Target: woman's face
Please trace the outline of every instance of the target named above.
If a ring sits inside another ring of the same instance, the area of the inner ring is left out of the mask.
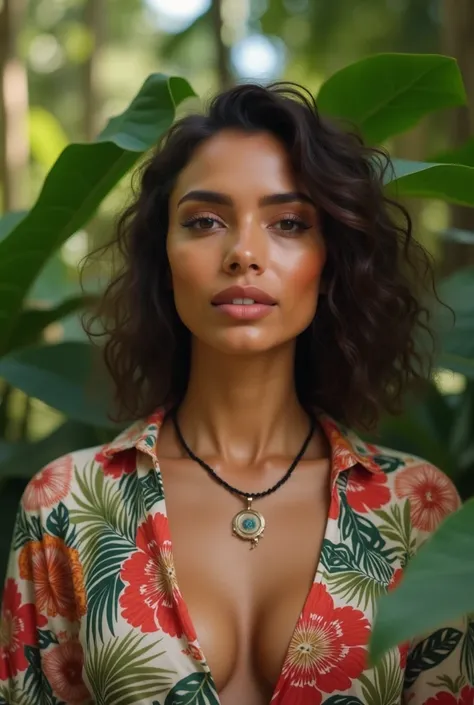
[[[249,134],[226,129],[198,147],[187,166],[180,173],[170,199],[167,247],[176,307],[180,318],[196,339],[223,352],[236,354],[266,351],[294,340],[311,322],[315,314],[326,252],[316,208],[292,173],[286,151],[276,138],[268,133]]]

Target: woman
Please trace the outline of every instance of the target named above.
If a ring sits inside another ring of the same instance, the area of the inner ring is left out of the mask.
[[[459,500],[448,478],[423,460],[365,443],[346,427],[372,428],[383,410],[396,410],[405,385],[421,376],[421,360],[414,343],[425,314],[410,282],[430,270],[425,253],[412,241],[409,216],[383,195],[384,156],[320,118],[311,98],[296,88],[282,84],[267,88],[245,84],[216,97],[206,115],[191,115],[178,122],[143,170],[139,195],[120,221],[116,243],[123,255],[123,267],[106,290],[99,313],[106,326],[105,360],[115,382],[119,411],[136,422],[109,445],[73,453],[50,464],[28,484],[18,516],[3,606],[3,696],[6,703],[103,703],[107,705],[178,705],[182,703],[237,705],[336,705],[473,703],[465,624],[453,625],[390,653],[376,671],[367,665],[367,646],[377,598],[398,583],[407,562]]]

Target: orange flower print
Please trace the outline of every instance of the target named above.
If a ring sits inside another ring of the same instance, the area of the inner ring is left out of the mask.
[[[410,500],[410,509],[412,525],[416,528],[428,532],[434,531],[443,519],[458,508],[459,500],[456,491],[448,478],[433,466],[426,463],[413,468],[408,468],[400,472],[395,479],[395,491],[398,498],[406,498]]]
[[[300,705],[320,705],[324,693],[343,692],[351,687],[351,681],[359,676],[366,667],[366,646],[368,641],[370,625],[363,612],[350,607],[336,607],[325,586],[315,582],[290,643],[287,657],[278,686],[281,695],[288,693],[288,701]]]
[[[43,668],[45,675],[57,697],[70,705],[79,705],[85,701],[90,702],[91,698],[89,691],[82,678],[82,671],[84,658],[81,643],[75,639],[61,643],[48,651],[42,658]]]
[[[172,636],[180,637],[183,633],[190,642],[195,641],[196,636],[176,582],[176,576],[171,551],[171,544],[167,519],[161,512],[149,517],[138,529],[136,539],[137,551],[125,561],[121,573],[121,579],[127,586],[120,598],[123,618],[131,625],[139,628],[144,632],[154,632],[160,629]]]
[[[71,621],[78,620],[86,611],[86,598],[82,568],[77,550],[66,546],[61,539],[46,534],[42,541],[33,541],[28,543],[22,548],[19,558],[20,575],[23,579],[31,581],[35,584],[36,603],[39,610],[51,617],[59,615],[64,617]]]
[[[47,509],[52,507],[66,497],[70,488],[73,470],[73,464],[72,457],[68,455],[61,458],[49,464],[39,472],[31,479],[26,488],[23,497],[23,505],[26,511],[36,511],[40,509]]]
[[[28,663],[24,654],[24,645],[37,646],[37,627],[45,627],[48,621],[41,615],[37,614],[34,604],[21,604],[21,596],[17,584],[13,578],[8,578],[4,588],[2,611],[0,618],[0,681],[15,677],[20,672],[26,670]]]

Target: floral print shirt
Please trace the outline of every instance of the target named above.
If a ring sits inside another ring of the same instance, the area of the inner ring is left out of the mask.
[[[107,446],[74,452],[48,465],[31,480],[24,493],[18,513],[4,593],[0,627],[0,705],[219,705],[219,696],[176,581],[163,485],[155,449],[164,411],[158,411],[146,420],[135,424]],[[407,563],[446,515],[458,509],[459,499],[450,481],[438,469],[418,458],[367,444],[322,413],[318,419],[332,447],[332,492],[330,513],[315,579],[299,617],[271,701],[272,705],[474,705],[474,622],[467,620],[444,626],[390,652],[375,669],[368,666],[367,645],[377,599],[397,584]]]

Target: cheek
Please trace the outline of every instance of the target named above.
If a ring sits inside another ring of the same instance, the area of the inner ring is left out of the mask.
[[[190,248],[188,244],[172,244],[168,246],[168,257],[173,287],[176,296],[186,293],[198,292],[206,280],[206,258],[202,258],[196,248]]]
[[[287,275],[288,293],[293,295],[294,300],[301,305],[316,306],[317,295],[320,289],[321,283],[321,277],[326,258],[324,247],[321,247],[316,250],[301,255],[292,265],[287,271]]]

